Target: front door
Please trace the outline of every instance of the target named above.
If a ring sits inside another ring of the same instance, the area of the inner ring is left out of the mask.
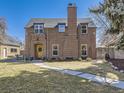
[[[39,44],[38,43],[35,47],[35,54],[37,59],[41,59],[43,56],[43,45]]]
[[[3,58],[6,58],[7,56],[7,49],[5,47],[3,50]]]

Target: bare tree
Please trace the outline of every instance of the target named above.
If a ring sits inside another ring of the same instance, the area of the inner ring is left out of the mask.
[[[99,40],[102,41],[101,43],[104,44],[103,42],[105,42],[106,44],[110,44],[120,40],[116,39],[117,38],[123,35],[124,19],[124,1],[122,0],[102,0],[104,1],[98,4],[100,5],[90,8],[92,9],[89,9],[91,13],[95,15],[95,21],[97,21],[98,29],[99,33],[101,33],[101,36],[98,37],[100,37]],[[122,42],[121,42],[122,44],[124,43]],[[123,46],[124,45],[120,46],[123,47]]]
[[[0,33],[3,34],[4,34],[7,28],[6,21],[7,20],[3,17],[0,17]]]
[[[106,39],[107,33],[106,33],[110,26],[110,25],[107,19],[103,16],[98,14],[98,15],[91,14],[92,17],[97,27],[97,45],[102,45],[104,40]]]

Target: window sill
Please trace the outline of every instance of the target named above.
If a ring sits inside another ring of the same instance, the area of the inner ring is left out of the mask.
[[[61,32],[57,31],[60,33],[64,33],[65,32]]]
[[[81,35],[87,35],[89,33],[81,33]]]
[[[52,55],[52,57],[58,57],[60,55]]]

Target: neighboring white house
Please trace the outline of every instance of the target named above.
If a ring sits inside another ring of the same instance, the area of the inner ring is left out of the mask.
[[[10,57],[15,57],[16,55],[20,55],[20,42],[18,41],[13,37],[12,37],[5,33],[5,30],[1,29],[1,26],[0,29],[0,59],[4,59]]]

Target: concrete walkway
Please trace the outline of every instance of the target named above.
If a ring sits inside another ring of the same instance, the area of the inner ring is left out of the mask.
[[[119,89],[124,89],[124,81],[114,80],[112,80],[112,79],[99,76],[87,73],[85,73],[77,71],[72,70],[68,70],[61,68],[52,67],[45,65],[42,63],[32,63],[35,65],[45,68],[57,71],[59,71],[59,72],[67,74],[72,75],[83,78],[93,81],[104,84],[109,84],[114,87],[121,88]]]

